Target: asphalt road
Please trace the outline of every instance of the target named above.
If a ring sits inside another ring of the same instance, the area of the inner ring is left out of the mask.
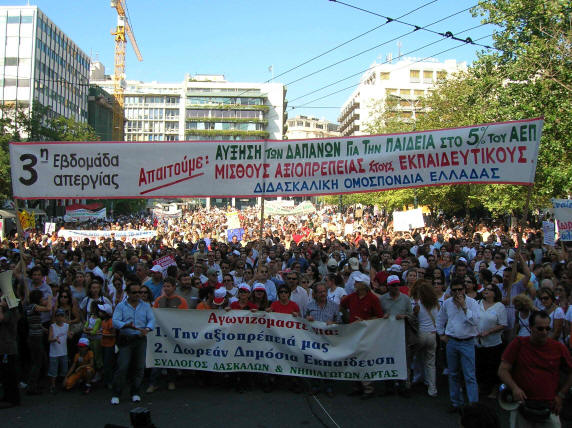
[[[195,376],[186,376],[177,380],[177,391],[168,391],[164,387],[151,394],[142,394],[142,403],[132,404],[125,395],[118,406],[110,405],[111,392],[102,388],[95,388],[88,396],[82,395],[81,391],[60,392],[55,395],[45,393],[39,396],[23,396],[22,407],[0,410],[1,427],[79,427],[83,428],[102,427],[109,423],[130,427],[129,410],[141,406],[149,408],[156,428],[172,428],[192,426],[211,427],[231,426],[236,427],[308,427],[327,428],[347,427],[422,428],[433,427],[446,428],[459,426],[458,416],[447,413],[448,402],[446,385],[441,386],[438,399],[426,396],[425,388],[415,387],[410,399],[398,396],[376,397],[366,400],[345,395],[351,390],[351,383],[339,381],[334,385],[335,396],[331,398],[323,394],[313,396],[307,393],[296,394],[281,386],[271,393],[265,393],[259,388],[253,388],[241,394],[228,386],[197,387]],[[499,411],[505,428],[508,416]],[[497,409],[495,402],[484,398],[485,402]],[[378,382],[375,388],[380,389]]]

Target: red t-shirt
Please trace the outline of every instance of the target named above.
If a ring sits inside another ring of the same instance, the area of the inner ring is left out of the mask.
[[[363,320],[367,320],[373,318],[379,318],[383,317],[383,310],[379,298],[371,292],[369,292],[361,299],[356,292],[344,297],[340,303],[340,307],[349,310],[350,323],[356,321],[358,317]]]
[[[258,309],[257,305],[256,305],[248,300],[245,308],[243,308],[241,307],[239,301],[235,301],[230,304],[230,308],[236,310],[243,310]]]
[[[273,312],[285,314],[291,314],[294,312],[300,313],[300,311],[299,307],[295,302],[291,301],[286,305],[284,305],[278,301],[274,301],[271,305],[271,308]]]
[[[516,337],[508,346],[502,356],[502,360],[512,365],[512,376],[516,383],[525,393],[529,400],[546,401],[553,401],[558,391],[559,371],[562,366],[568,366],[568,370],[572,369],[572,359],[569,352],[562,343],[549,338],[544,346],[535,346],[530,341],[530,337]]]

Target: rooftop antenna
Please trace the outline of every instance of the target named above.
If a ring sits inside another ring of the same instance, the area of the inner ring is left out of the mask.
[[[401,56],[401,50],[402,44],[400,40],[397,41],[398,53],[398,58],[402,57]]]

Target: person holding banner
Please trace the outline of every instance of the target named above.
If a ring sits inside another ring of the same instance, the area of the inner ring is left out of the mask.
[[[257,305],[250,301],[249,300],[251,290],[250,286],[246,283],[241,283],[238,288],[238,300],[231,303],[227,310],[249,310],[255,312],[258,310]]]
[[[345,319],[349,320],[350,323],[383,317],[384,313],[379,300],[370,290],[370,280],[369,276],[360,272],[360,275],[355,275],[354,292],[341,299],[340,306]],[[352,396],[361,395],[362,399],[374,398],[374,387],[372,382],[369,381],[355,382],[353,391],[348,394]]]
[[[116,371],[114,375],[112,405],[119,405],[119,398],[125,385],[125,378],[131,365],[133,372],[131,379],[131,394],[133,402],[140,402],[140,389],[145,367],[146,335],[155,328],[155,319],[150,305],[140,300],[140,285],[136,283],[129,283],[126,289],[128,298],[117,305],[113,314],[113,327],[118,330],[117,344],[119,351]]]

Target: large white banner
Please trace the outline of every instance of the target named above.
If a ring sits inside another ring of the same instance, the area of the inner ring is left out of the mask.
[[[261,141],[157,142],[63,142],[10,143],[11,172],[14,197],[26,199],[93,198],[132,198],[297,196],[352,193],[448,184],[473,183],[504,183],[526,185],[534,183],[536,162],[543,123],[541,119],[479,125],[460,128],[387,135],[360,136],[307,140]]]
[[[552,199],[554,209],[554,213],[559,236],[562,241],[572,241],[572,199]]]
[[[79,240],[87,239],[99,241],[100,237],[107,238],[115,237],[114,239],[122,240],[124,239],[130,241],[133,239],[142,240],[149,240],[157,236],[157,231],[147,230],[130,230],[132,229],[124,230],[74,230],[60,229],[58,232],[58,236],[66,239]]]
[[[405,338],[403,320],[379,319],[343,325],[327,325],[321,322],[311,322],[289,315],[261,312],[253,313],[245,311],[153,309],[156,319],[156,330],[147,335],[146,367],[189,369],[219,372],[256,372],[306,377],[345,380],[381,380],[406,378]]]

